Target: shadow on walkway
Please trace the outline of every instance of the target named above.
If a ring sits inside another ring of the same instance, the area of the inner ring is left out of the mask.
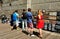
[[[40,36],[38,36],[39,34],[39,33],[34,31],[33,34],[38,37]],[[30,34],[26,31],[21,31],[27,35]]]
[[[27,35],[30,34],[26,31],[21,31]]]
[[[33,32],[33,34],[39,37],[38,35],[40,34],[37,32]]]

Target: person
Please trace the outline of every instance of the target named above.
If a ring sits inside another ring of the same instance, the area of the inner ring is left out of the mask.
[[[38,10],[37,21],[37,26],[36,26],[39,30],[39,37],[42,39],[43,35],[42,37],[42,29],[44,28],[44,24],[43,15],[42,10]]]
[[[16,27],[16,29],[19,30],[17,27],[19,26],[19,15],[17,10],[15,10],[15,13],[14,11],[11,17],[13,24],[12,29],[12,31],[15,25]]]
[[[22,31],[26,30],[25,29],[25,26],[27,31],[27,22],[26,11],[27,10],[23,9],[22,16]]]
[[[13,12],[11,15],[10,25],[13,26],[13,18],[12,20],[13,16]]]
[[[33,16],[30,8],[28,8],[28,12],[26,13],[27,19],[28,28],[28,32],[29,34],[28,35],[34,36],[33,33],[33,25],[32,18]]]
[[[6,15],[4,13],[1,15],[1,19],[2,23],[6,23],[6,19],[7,19]]]

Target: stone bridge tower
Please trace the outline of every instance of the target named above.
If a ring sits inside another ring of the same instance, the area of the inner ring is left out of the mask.
[[[0,7],[1,8],[3,9],[1,10],[8,10],[6,11],[11,10],[22,9],[26,8],[24,9],[31,8],[33,9],[31,10],[45,9],[43,10],[50,11],[60,11],[60,0],[2,0],[3,2],[2,7]],[[10,2],[11,4],[13,6],[10,6]]]

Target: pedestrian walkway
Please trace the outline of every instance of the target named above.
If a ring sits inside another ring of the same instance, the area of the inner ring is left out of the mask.
[[[35,27],[34,31],[36,32],[34,32],[35,36],[33,37],[27,35],[26,33],[22,32],[21,28],[18,29],[20,30],[15,30],[11,31],[11,26],[8,24],[1,24],[0,22],[0,39],[38,39],[40,37],[37,36],[38,32],[38,31]],[[43,30],[43,39],[60,39],[60,33],[57,33],[46,31]]]

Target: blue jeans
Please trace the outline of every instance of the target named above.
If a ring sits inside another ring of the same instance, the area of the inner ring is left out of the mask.
[[[27,30],[27,19],[23,19],[22,22],[22,30],[25,30],[26,27]]]

